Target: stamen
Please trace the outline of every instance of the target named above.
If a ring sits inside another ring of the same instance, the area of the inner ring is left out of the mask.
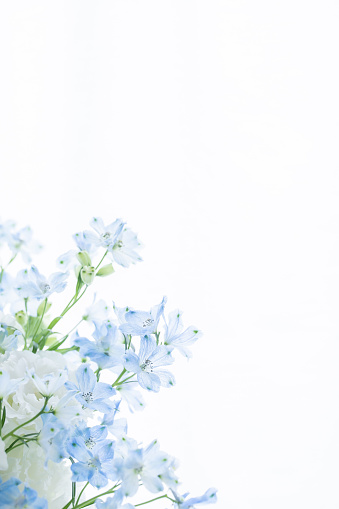
[[[140,366],[143,371],[152,372],[153,372],[153,363],[148,359]]]
[[[144,321],[142,326],[145,327],[150,326],[154,321],[153,319],[149,318],[148,319]]]

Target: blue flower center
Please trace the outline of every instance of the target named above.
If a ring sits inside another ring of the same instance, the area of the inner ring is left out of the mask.
[[[149,318],[145,320],[142,325],[143,327],[147,327],[151,325],[154,321],[153,319]]]
[[[93,393],[91,392],[84,392],[83,391],[82,396],[86,402],[87,403],[88,403],[92,402],[94,398],[93,397]]]
[[[146,359],[144,363],[140,366],[143,371],[152,372],[153,372],[153,367],[154,367],[152,362],[148,359]]]
[[[90,437],[86,440],[85,439],[85,444],[88,449],[92,449],[95,445],[95,441]]]

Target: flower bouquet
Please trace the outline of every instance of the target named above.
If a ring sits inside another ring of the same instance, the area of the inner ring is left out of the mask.
[[[0,508],[59,509],[94,507],[101,509],[131,509],[162,499],[166,507],[186,509],[216,501],[216,490],[212,488],[196,498],[182,493],[176,473],[177,460],[160,449],[157,439],[143,446],[127,434],[127,420],[123,413],[141,410],[144,406],[142,391],[158,392],[175,384],[175,379],[169,368],[177,352],[190,358],[190,347],[202,334],[193,327],[184,328],[180,310],[165,313],[166,298],[146,312],[106,303],[95,296],[92,305],[82,312],[80,321],[68,331],[64,330],[65,316],[80,300],[97,278],[108,277],[114,273],[114,266],[126,267],[141,260],[138,250],[140,245],[136,234],[119,219],[106,226],[100,218],[93,218],[90,224],[92,229],[74,234],[76,247],[57,259],[58,271],[45,278],[31,262],[31,255],[41,248],[34,240],[30,228],[18,230],[13,222],[0,223],[0,245],[2,252],[0,271]],[[73,297],[55,314],[52,297],[64,291],[67,284],[74,287]],[[19,254],[27,267],[11,275],[12,264]],[[146,496],[141,503],[131,502],[138,491]]]

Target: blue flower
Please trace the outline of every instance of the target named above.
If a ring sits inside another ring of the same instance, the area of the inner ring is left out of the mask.
[[[132,497],[137,492],[139,485],[139,480],[141,480],[146,489],[153,493],[163,492],[164,486],[160,476],[173,468],[173,459],[167,454],[159,450],[159,446],[156,439],[147,447],[143,449],[130,450],[126,459],[117,461],[116,466],[122,480],[121,490],[125,497]]]
[[[97,425],[92,427],[88,427],[84,421],[81,421],[74,429],[72,432],[72,435],[68,444],[68,452],[72,455],[73,448],[72,441],[76,440],[77,444],[77,448],[81,443],[81,447],[85,447],[91,451],[95,446],[100,445],[104,445],[107,441],[105,440],[107,436],[108,431],[106,425]]]
[[[137,379],[141,387],[147,390],[157,392],[160,390],[160,386],[167,387],[173,386],[175,382],[174,376],[169,371],[161,369],[162,366],[173,364],[174,360],[171,354],[171,348],[163,345],[157,346],[156,341],[153,336],[145,336],[141,338],[139,355],[136,355],[132,350],[128,350],[124,357],[124,365],[126,370],[137,374]]]
[[[120,265],[124,267],[129,267],[130,265],[142,260],[142,259],[137,251],[141,246],[141,244],[138,240],[137,236],[132,230],[128,228],[124,228],[120,234],[110,253],[114,261]]]
[[[73,235],[73,239],[74,239],[80,251],[87,251],[90,255],[95,253],[97,251],[98,245],[97,238],[95,234],[93,232],[86,230],[87,231],[79,232]]]
[[[88,365],[82,364],[77,370],[76,375],[78,386],[71,382],[66,382],[65,385],[67,389],[76,393],[75,397],[83,406],[93,410],[97,410],[104,413],[108,413],[112,407],[112,403],[107,399],[115,394],[115,391],[111,385],[105,383],[97,382],[95,374]]]
[[[113,458],[114,454],[113,443],[112,441],[106,440],[95,445],[90,450],[86,445],[82,437],[75,437],[68,446],[68,450],[72,457],[79,461],[72,464],[71,469],[73,475],[71,480],[77,482],[88,481],[93,487],[100,488],[104,486],[108,483],[108,479],[114,479]]]
[[[122,344],[123,338],[122,334],[115,325],[107,321],[101,324],[95,323],[95,331],[93,335],[95,342],[89,340],[81,337],[74,340],[74,344],[80,347],[80,351],[81,355],[88,357],[97,364],[100,369],[109,368],[116,366],[122,365],[122,357],[125,351],[124,345]]]
[[[123,400],[125,400],[128,406],[129,410],[133,413],[134,410],[138,411],[142,410],[145,406],[145,402],[140,392],[135,388],[139,386],[137,381],[129,381],[129,383],[126,383],[116,386],[116,390]]]
[[[142,311],[128,310],[122,317],[122,314],[117,315],[123,322],[120,326],[121,331],[125,334],[130,334],[133,336],[143,336],[152,334],[156,333],[158,325],[160,319],[163,314],[165,305],[167,301],[167,297],[163,297],[161,303],[151,308],[149,312]]]
[[[39,300],[47,298],[53,293],[55,292],[59,293],[63,291],[67,284],[66,279],[69,274],[60,272],[54,273],[48,278],[41,275],[36,267],[32,266],[29,272],[25,271],[21,271],[19,274],[16,286],[16,290],[20,297],[27,298],[34,298]]]
[[[217,502],[217,495],[216,497],[217,490],[214,488],[210,488],[201,496],[192,498],[185,500],[189,493],[184,494],[183,496],[179,496],[177,493],[172,490],[172,492],[175,498],[177,507],[179,509],[194,509],[197,504],[208,504]]]
[[[122,219],[117,219],[112,223],[108,225],[104,225],[103,220],[98,217],[93,217],[91,221],[90,220],[90,225],[95,231],[97,233],[96,240],[97,245],[104,247],[105,249],[112,250],[116,244],[124,226]]]
[[[17,349],[18,338],[22,336],[21,332],[17,330],[14,330],[14,333],[9,327],[4,324],[0,324],[0,353],[5,353],[5,352]]]
[[[15,256],[20,253],[25,263],[30,263],[31,259],[31,253],[36,253],[43,248],[39,243],[32,238],[33,234],[31,229],[28,225],[18,231],[10,234],[7,238],[9,248],[10,248]]]
[[[191,352],[187,347],[191,345],[203,334],[198,330],[193,327],[192,326],[184,330],[181,315],[182,317],[182,313],[178,309],[169,314],[169,319],[168,324],[165,324],[164,344],[169,345],[178,349],[180,353],[188,358],[192,356]]]
[[[59,419],[52,414],[43,414],[41,417],[43,422],[43,426],[38,437],[38,444],[44,449],[46,456],[46,460],[45,465],[50,460],[57,463],[61,462],[67,456],[66,443],[69,431]]]
[[[105,414],[101,424],[107,426],[107,428],[115,437],[120,438],[126,436],[127,430],[127,422],[126,418],[120,418],[116,419],[115,417],[118,411],[121,401],[120,401],[115,404],[115,406],[109,414]]]
[[[0,507],[3,509],[11,509],[15,508],[20,509],[47,509],[48,505],[46,500],[38,497],[37,492],[26,485],[21,492],[19,488],[20,484],[22,484],[20,480],[12,477],[6,482],[2,483],[0,477]]]

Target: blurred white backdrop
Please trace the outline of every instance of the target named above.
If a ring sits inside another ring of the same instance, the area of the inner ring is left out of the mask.
[[[143,263],[120,271],[100,285],[108,300],[146,310],[167,294],[169,309],[182,308],[186,325],[193,324],[205,331],[190,362],[178,362],[174,368],[178,386],[148,398],[147,410],[131,419],[130,434],[145,442],[157,436],[163,449],[180,458],[180,475],[186,489],[197,495],[214,485],[220,489],[218,507],[232,509],[338,508],[339,448],[339,248],[338,95],[339,83],[337,60],[339,7],[337,2],[221,0],[74,0],[69,1],[19,0],[0,3],[1,78],[0,83],[0,217],[14,219],[22,226],[30,224],[47,249],[35,262],[47,273],[55,270],[55,257],[73,247],[71,234],[85,228],[93,215],[102,216],[107,223],[121,216],[144,242]]]

